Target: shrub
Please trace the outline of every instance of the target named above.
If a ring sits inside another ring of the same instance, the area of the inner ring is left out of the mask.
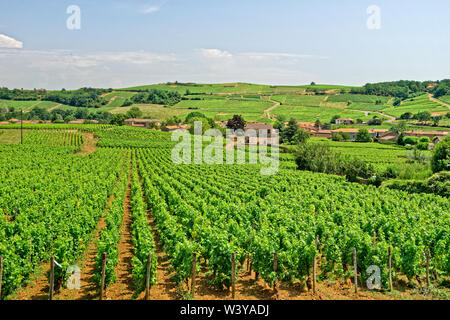
[[[450,136],[447,136],[444,140],[437,144],[434,150],[433,155],[431,162],[431,165],[433,172],[437,172],[450,169]]]
[[[356,136],[356,140],[359,142],[372,142],[372,139],[370,134],[367,129],[364,128],[359,130]]]
[[[403,144],[416,145],[418,143],[418,139],[417,137],[409,136],[405,136],[403,139]]]
[[[428,142],[419,142],[417,145],[417,149],[422,150],[428,150],[429,144]]]

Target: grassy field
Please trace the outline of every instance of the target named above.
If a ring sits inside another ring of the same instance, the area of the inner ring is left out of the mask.
[[[340,94],[338,95],[331,95],[329,96],[327,101],[334,102],[344,102],[365,103],[371,103],[375,104],[377,100],[383,102],[381,103],[386,103],[389,101],[389,97],[377,96],[373,95],[351,94]]]
[[[438,99],[439,100],[447,104],[450,104],[450,95],[445,95],[447,96],[443,96]]]
[[[324,101],[326,96],[322,95],[273,95],[272,100],[280,102],[283,105],[308,106],[320,106],[323,101]]]
[[[191,110],[179,108],[169,107],[165,107],[161,105],[143,104],[136,104],[132,106],[116,108],[111,111],[111,113],[125,113],[131,109],[131,107],[137,107],[143,112],[143,116],[150,117],[156,119],[164,120],[171,117],[175,116],[180,117],[188,114]]]
[[[136,94],[135,93],[127,92],[112,92],[108,94],[103,97],[108,100],[108,105],[107,103],[106,107],[113,107],[111,108],[119,107],[124,103],[126,99],[131,97]]]
[[[6,130],[1,130],[0,137],[0,144],[19,144],[20,142],[21,134],[20,130],[16,129],[8,129]],[[26,130],[24,130],[24,135],[26,132]]]
[[[307,89],[330,90],[350,90],[352,87],[335,85],[318,85],[312,86],[308,85],[298,86],[275,86],[241,83],[230,83],[226,84],[164,84],[148,85],[125,88],[120,90],[135,90],[158,89],[176,91],[184,95],[188,89],[192,93],[206,93],[204,94],[215,93],[264,94],[291,93],[302,93]]]
[[[266,101],[246,101],[224,100],[204,100],[200,101],[188,100],[184,100],[169,109],[184,110],[186,114],[193,111],[199,111],[210,117],[220,120],[226,120],[230,118],[235,114],[240,114],[247,120],[255,120],[261,117],[266,109],[273,105],[273,103]]]
[[[403,113],[409,112],[413,114],[423,111],[429,111],[430,113],[441,112],[445,112],[449,110],[447,107],[443,106],[436,102],[429,100],[428,94],[425,94],[402,102],[400,106],[392,107],[387,108],[382,110],[385,113],[396,117],[400,117]]]
[[[404,147],[392,144],[369,143],[349,142],[341,142],[333,141],[323,138],[311,138],[311,141],[319,143],[328,143],[332,149],[342,154],[350,156],[354,156],[373,165],[377,169],[384,169],[389,165],[394,164],[405,163],[406,159],[407,151]]]
[[[324,106],[318,107],[298,106],[294,106],[282,105],[275,108],[272,112],[275,116],[283,116],[287,118],[293,118],[299,121],[315,122],[317,119],[323,122],[330,122],[333,116],[338,115],[341,117],[346,117],[356,119],[366,120],[371,119],[374,115],[365,116],[363,112],[353,110],[337,108],[338,107],[330,107]]]

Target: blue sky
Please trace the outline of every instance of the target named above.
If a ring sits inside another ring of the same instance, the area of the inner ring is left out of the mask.
[[[450,0],[415,1],[399,0],[330,0],[314,1],[292,0],[150,0],[114,1],[86,0],[82,1],[42,0],[1,0],[0,5],[0,86],[31,88],[76,88],[84,86],[105,87],[121,87],[170,81],[217,82],[247,82],[271,84],[304,84],[308,82],[356,85],[372,82],[403,79],[432,80],[450,78],[450,23],[449,18]],[[81,30],[69,30],[65,24],[70,15],[66,11],[69,5],[77,5],[81,12]],[[375,4],[380,10],[380,29],[373,30],[367,27],[368,14],[366,8]]]

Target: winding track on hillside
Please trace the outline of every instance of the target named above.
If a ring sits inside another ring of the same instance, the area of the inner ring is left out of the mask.
[[[446,107],[450,109],[450,105],[439,100],[433,97],[434,96],[430,93],[428,93],[428,94],[430,101],[432,101],[440,104],[441,105]]]
[[[277,107],[281,105],[280,102],[275,101],[270,98],[272,97],[267,98],[267,100],[275,104],[272,105],[272,106],[267,109],[264,110],[264,114],[263,116],[270,120],[276,120],[275,118],[271,116],[270,112]]]

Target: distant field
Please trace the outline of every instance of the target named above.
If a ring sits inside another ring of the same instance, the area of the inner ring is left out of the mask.
[[[415,114],[421,111],[438,112],[448,111],[448,108],[440,105],[439,103],[429,100],[428,94],[425,94],[412,99],[408,99],[399,106],[394,107],[390,107],[382,110],[385,113],[396,117],[400,117],[403,113],[409,112]]]
[[[321,107],[295,106],[282,105],[275,108],[272,112],[275,116],[283,116],[287,118],[293,118],[299,121],[315,122],[318,118],[322,122],[329,122],[333,116],[338,115],[342,117],[347,117],[355,119],[367,120],[373,117],[372,116],[366,117],[363,112],[345,109],[332,108],[323,106]]]
[[[141,104],[136,104],[132,106],[116,108],[110,112],[113,113],[125,113],[131,109],[131,107],[137,107],[143,112],[143,116],[151,117],[151,118],[163,120],[175,116],[179,117],[185,115],[194,110],[180,109],[176,109],[173,107],[165,107],[161,105]]]
[[[194,111],[198,111],[203,113],[207,116],[220,120],[227,120],[235,114],[240,114],[247,120],[255,120],[262,116],[265,110],[274,104],[267,101],[246,101],[224,100],[204,100],[198,101],[184,100],[170,108],[173,109],[181,109],[188,113]]]
[[[337,95],[331,95],[329,96],[327,101],[334,102],[349,102],[349,101],[357,103],[376,103],[376,101],[381,101],[382,103],[386,103],[389,101],[389,97],[378,96],[372,95],[350,94],[341,94]]]
[[[332,149],[340,153],[351,156],[354,156],[364,161],[371,163],[377,169],[383,169],[391,164],[400,163],[404,163],[407,150],[403,147],[396,145],[391,145],[375,143],[342,142],[331,141],[327,139],[319,138],[311,138],[311,141],[322,143],[328,143]]]
[[[9,108],[13,107],[17,110],[25,110],[23,111],[30,109],[34,106],[42,102],[40,101],[21,101],[9,100],[5,100],[1,99],[0,102],[0,108],[4,108],[5,107]]]
[[[120,90],[134,90],[157,89],[176,91],[184,95],[188,89],[192,93],[230,93],[251,94],[253,93],[262,94],[271,93],[269,94],[286,93],[299,93],[303,92],[307,89],[332,90],[336,89],[349,90],[353,87],[334,85],[318,85],[312,86],[308,85],[298,86],[274,86],[253,84],[241,83],[230,83],[228,84],[173,84],[169,85],[165,84],[148,85],[119,89]]]
[[[321,102],[323,102],[326,96],[322,95],[274,95],[271,100],[277,101],[284,105],[308,106],[320,106]]]
[[[135,93],[127,92],[113,92],[104,96],[104,98],[108,100],[108,104],[104,107],[119,107],[124,103],[126,99],[131,97],[136,94]]]
[[[443,96],[438,99],[439,100],[447,104],[450,104],[450,95],[445,95],[447,96]]]

